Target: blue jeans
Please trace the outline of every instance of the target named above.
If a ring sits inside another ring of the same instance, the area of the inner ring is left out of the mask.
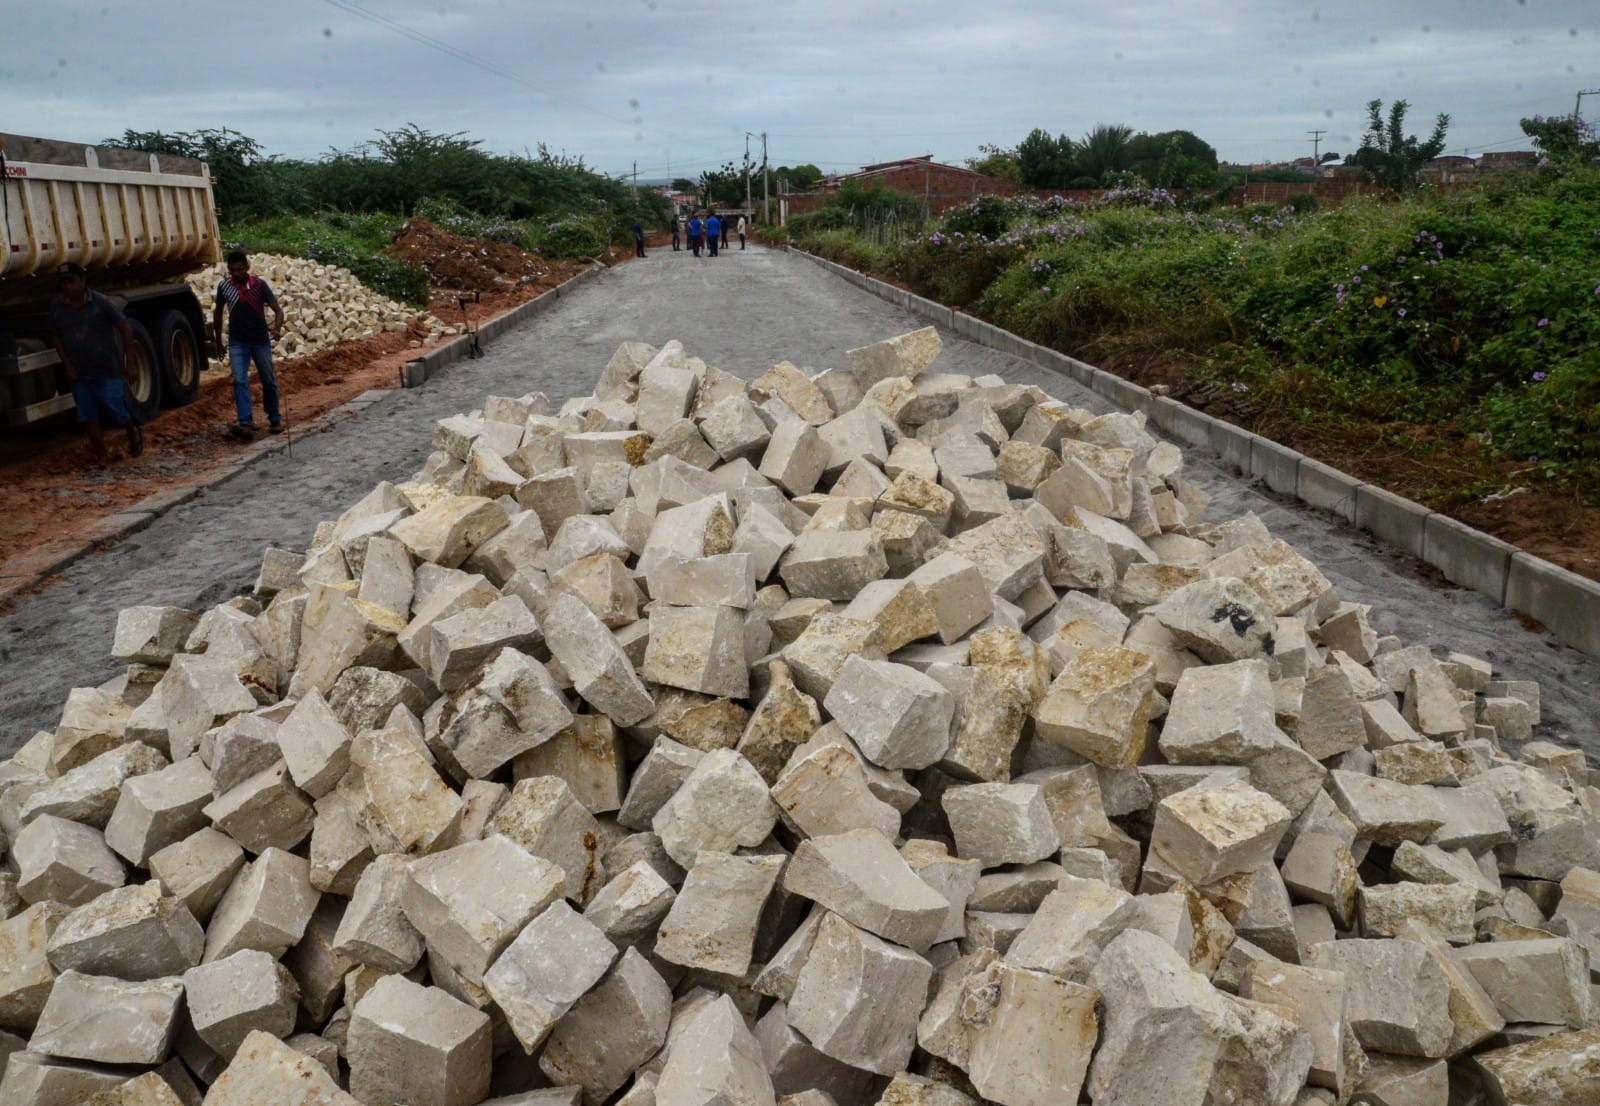
[[[126,402],[126,391],[124,381],[118,377],[86,377],[80,376],[70,385],[75,399],[78,423],[87,425],[91,423],[119,427],[129,426],[131,421]]]
[[[270,343],[254,344],[230,342],[228,346],[238,421],[241,426],[253,426],[252,398],[249,383],[249,369],[251,361],[255,363],[262,388],[264,409],[271,424],[282,422]]]

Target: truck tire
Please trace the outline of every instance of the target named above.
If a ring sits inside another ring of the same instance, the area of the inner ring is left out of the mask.
[[[193,401],[198,394],[204,357],[190,320],[181,310],[171,309],[162,313],[157,322],[155,347],[159,355],[162,378],[162,401],[165,406],[174,407],[184,406]]]
[[[129,318],[128,322],[135,340],[136,370],[127,387],[127,406],[134,421],[141,424],[147,423],[158,414],[161,404],[161,372],[156,347],[147,328],[139,321]]]

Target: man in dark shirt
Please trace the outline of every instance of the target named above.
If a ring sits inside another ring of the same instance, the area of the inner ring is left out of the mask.
[[[274,294],[265,281],[250,274],[248,258],[241,250],[227,254],[228,278],[219,283],[213,321],[215,341],[220,349],[224,344],[223,321],[226,307],[228,319],[227,347],[232,374],[238,423],[230,433],[240,441],[249,441],[254,439],[253,408],[249,382],[249,366],[254,361],[262,387],[263,401],[271,434],[280,433],[283,428],[270,344],[278,337],[284,323],[284,314]],[[266,314],[269,307],[274,317],[269,331]]]
[[[88,289],[84,267],[69,261],[56,269],[60,296],[50,304],[54,346],[74,395],[78,420],[86,429],[98,466],[104,468],[109,462],[102,425],[126,427],[130,457],[138,456],[143,450],[143,432],[130,416],[126,400],[125,376],[131,377],[137,368],[134,333],[119,308],[104,295]]]

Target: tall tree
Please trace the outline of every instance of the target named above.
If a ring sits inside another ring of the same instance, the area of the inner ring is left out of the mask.
[[[1016,153],[1020,178],[1023,183],[1036,188],[1062,188],[1076,175],[1074,161],[1073,141],[1064,135],[1053,137],[1043,129],[1035,128],[1018,145]]]
[[[1443,112],[1437,116],[1432,134],[1425,142],[1404,133],[1404,124],[1409,105],[1404,99],[1391,103],[1387,119],[1383,116],[1383,101],[1375,98],[1367,104],[1369,124],[1360,147],[1346,162],[1361,168],[1369,180],[1399,192],[1414,190],[1419,185],[1421,165],[1443,152],[1450,117]]]
[[[1077,168],[1080,174],[1103,184],[1112,173],[1128,169],[1130,165],[1133,133],[1130,127],[1122,124],[1097,124],[1075,147]]]

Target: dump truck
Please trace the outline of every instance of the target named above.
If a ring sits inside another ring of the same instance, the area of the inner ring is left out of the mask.
[[[137,366],[129,385],[128,406],[137,421],[149,421],[164,406],[181,406],[195,399],[207,357],[205,312],[183,277],[222,258],[211,179],[206,164],[196,159],[0,133],[0,329],[0,425],[20,426],[72,409],[73,399],[51,340],[48,305],[56,293],[55,269],[69,260],[85,266],[90,287],[110,297],[126,314],[135,337]]]

